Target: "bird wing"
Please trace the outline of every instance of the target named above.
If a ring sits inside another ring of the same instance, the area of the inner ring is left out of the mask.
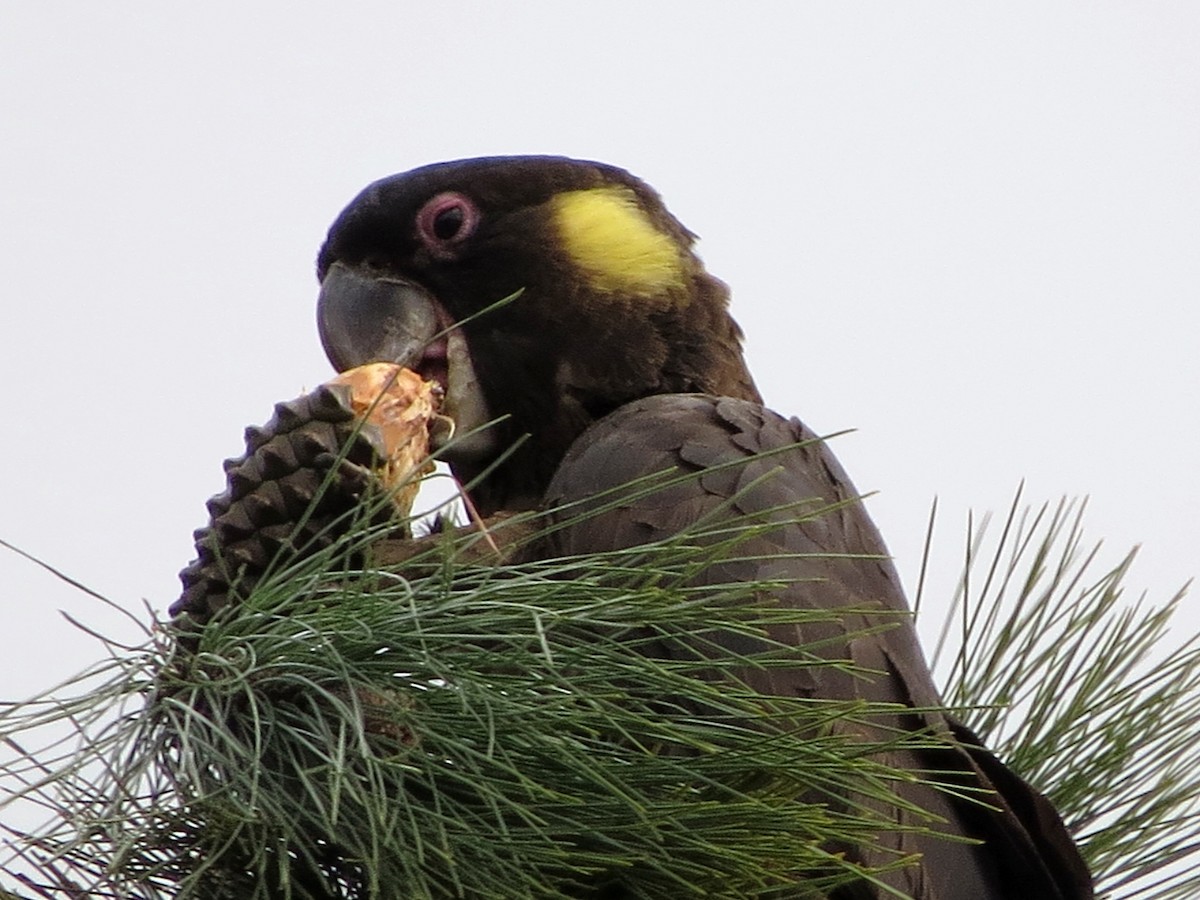
[[[779,626],[770,637],[787,644],[821,642],[830,658],[851,660],[861,675],[836,666],[754,669],[743,675],[748,686],[771,695],[899,703],[911,710],[888,724],[947,736],[945,749],[896,751],[885,761],[899,768],[937,772],[937,780],[961,787],[990,790],[986,805],[920,783],[899,788],[904,798],[939,818],[939,831],[983,843],[965,842],[903,830],[881,837],[885,855],[861,854],[863,863],[879,864],[899,853],[921,853],[922,862],[890,874],[890,885],[917,898],[1091,898],[1091,876],[1051,803],[981,747],[971,733],[933,708],[941,703],[922,653],[899,581],[882,541],[845,473],[823,441],[794,419],[788,420],[751,401],[705,395],[660,395],[630,403],[590,427],[570,448],[546,493],[547,509],[571,505],[543,553],[574,555],[636,547],[691,530],[703,521],[708,528],[760,524],[730,558],[717,560],[696,578],[695,584],[776,582],[778,603],[802,608],[843,611],[817,626]],[[667,471],[690,473],[692,477],[665,479],[662,488],[646,490],[645,478]],[[883,896],[878,887],[867,884],[836,896],[847,899]],[[884,812],[903,826],[923,823],[899,805]],[[621,486],[640,479],[643,487],[620,495]]]

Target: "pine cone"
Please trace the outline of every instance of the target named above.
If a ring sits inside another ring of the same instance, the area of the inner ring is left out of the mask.
[[[390,364],[375,363],[352,369],[306,395],[275,405],[274,415],[265,426],[246,429],[246,455],[224,461],[228,489],[208,501],[210,524],[194,533],[197,556],[180,574],[184,590],[169,612],[201,624],[222,607],[249,591],[272,564],[313,554],[329,546],[346,532],[366,495],[378,488],[391,493],[392,504],[382,504],[372,517],[375,524],[392,521],[404,529],[421,475],[433,466],[428,461],[430,423],[435,420],[439,389],[413,372]]]

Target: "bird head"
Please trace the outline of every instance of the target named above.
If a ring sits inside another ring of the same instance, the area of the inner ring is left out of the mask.
[[[375,361],[397,362],[440,382],[445,392],[444,412],[455,421],[459,435],[445,454],[459,480],[470,482],[488,470],[471,493],[481,512],[534,507],[565,451],[586,427],[629,401],[654,394],[695,392],[759,399],[742,357],[740,330],[728,313],[728,288],[706,271],[692,248],[694,236],[669,213],[654,190],[622,169],[598,163],[555,157],[501,157],[440,163],[379,180],[362,191],[334,222],[318,257],[320,336],[327,355],[338,371]],[[498,466],[493,463],[520,440],[524,442]]]

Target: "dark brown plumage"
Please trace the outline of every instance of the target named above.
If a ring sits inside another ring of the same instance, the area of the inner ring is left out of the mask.
[[[736,560],[709,567],[696,583],[738,583],[776,579],[788,583],[777,595],[779,603],[821,608],[880,606],[878,615],[849,612],[817,634],[777,628],[774,639],[791,644],[824,639],[829,659],[845,659],[880,676],[867,681],[834,667],[748,670],[740,677],[764,694],[864,699],[924,708],[941,704],[910,622],[901,587],[878,534],[856,499],[856,492],[825,444],[796,420],[787,420],[752,402],[702,395],[664,395],[630,403],[590,428],[568,453],[547,493],[548,506],[575,504],[604,493],[609,506],[613,487],[671,468],[706,474],[612,508],[555,533],[551,553],[594,553],[653,542],[716,514],[710,525],[775,523],[779,525],[737,547]],[[966,729],[941,715],[914,711],[901,725],[955,733],[961,745],[891,759],[899,767],[951,773],[949,779],[968,788],[981,785],[997,790],[994,810],[918,784],[901,787],[903,797],[946,821],[939,830],[985,841],[981,846],[895,833],[881,842],[895,851],[923,853],[924,862],[888,877],[894,887],[916,898],[1078,898],[1091,896],[1090,878],[1052,805],[990,755]],[[837,894],[839,898],[879,897],[878,889],[866,885]],[[923,820],[897,809],[897,821],[917,826]],[[866,855],[864,861],[882,865],[888,858]],[[806,514],[833,507],[814,520]]]
[[[634,478],[672,468],[701,474],[656,493],[631,499],[558,532],[542,553],[585,553],[634,546],[680,532],[707,515],[735,524],[775,517],[779,526],[748,541],[740,560],[712,566],[697,582],[784,580],[778,602],[822,609],[878,607],[879,613],[848,612],[826,626],[829,654],[880,674],[868,680],[827,667],[748,672],[745,679],[761,692],[895,702],[914,708],[902,725],[957,735],[943,750],[899,755],[891,762],[915,770],[939,770],[949,782],[993,791],[994,809],[916,784],[903,789],[909,800],[945,819],[944,831],[982,841],[978,845],[910,835],[891,841],[895,849],[922,854],[922,861],[893,876],[894,887],[920,898],[1083,898],[1092,896],[1091,881],[1067,831],[1047,801],[994,758],[962,727],[940,715],[915,710],[940,704],[882,541],[830,450],[803,426],[765,409],[742,359],[739,329],[727,313],[728,290],[706,271],[691,249],[692,237],[644,183],[611,166],[550,157],[516,157],[444,163],[382,180],[362,192],[334,223],[318,262],[322,338],[333,363],[342,369],[376,360],[397,361],[444,381],[450,414],[464,431],[505,417],[448,457],[483,514],[585,502]],[[846,900],[884,895],[867,883],[838,895]],[[816,520],[792,521],[796,509],[828,509]],[[798,644],[802,636],[782,631],[775,637]],[[517,299],[497,309],[490,306],[519,292]]]
[[[527,442],[473,494],[481,513],[536,505],[561,456],[585,427],[630,400],[653,394],[698,392],[760,400],[741,355],[740,330],[727,314],[728,288],[706,272],[690,249],[692,235],[668,213],[653,190],[617,167],[556,158],[522,157],[473,160],[431,166],[375,183],[362,192],[333,225],[317,262],[322,281],[336,263],[381,277],[410,278],[435,297],[442,323],[461,321],[518,292],[516,301],[461,325],[482,392],[493,415],[509,417],[492,429],[495,446],[509,447],[520,437]],[[552,205],[556,195],[611,188],[628,192],[654,228],[666,235],[679,252],[679,280],[647,296],[591,289],[554,228]],[[461,195],[479,210],[471,236],[442,250],[420,226],[422,214],[433,200],[448,194]],[[378,346],[357,346],[333,362],[342,369],[377,357]],[[456,474],[469,483],[490,460],[454,459]],[[417,370],[429,371],[419,356]]]

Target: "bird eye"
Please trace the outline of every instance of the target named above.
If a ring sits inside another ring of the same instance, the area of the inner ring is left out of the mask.
[[[465,215],[463,209],[458,206],[451,206],[437,213],[433,220],[432,229],[435,236],[439,239],[445,241],[453,239],[458,233],[465,221]]]
[[[420,238],[435,256],[444,258],[452,255],[454,247],[470,236],[478,223],[479,215],[477,207],[464,195],[454,192],[436,195],[423,206],[417,216],[417,227]]]

